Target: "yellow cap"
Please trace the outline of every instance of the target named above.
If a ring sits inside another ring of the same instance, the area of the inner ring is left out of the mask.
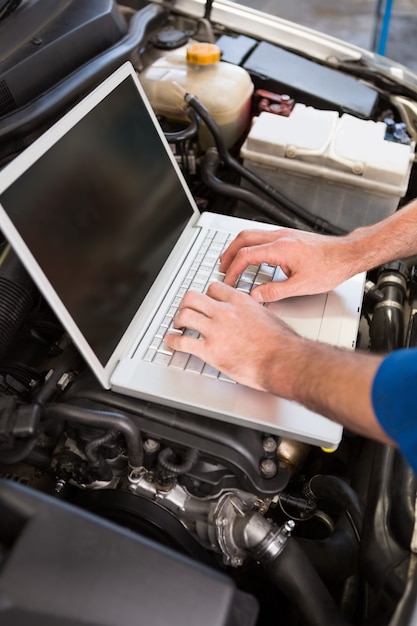
[[[187,48],[187,61],[194,64],[199,65],[208,65],[213,64],[219,61],[221,56],[221,52],[219,47],[217,45],[209,43],[196,43],[190,44]]]

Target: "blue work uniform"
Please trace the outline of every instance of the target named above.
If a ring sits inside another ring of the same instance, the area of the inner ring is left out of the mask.
[[[417,474],[417,348],[397,350],[390,354],[383,360],[378,369],[372,385],[372,402],[375,414],[379,423],[383,429],[398,445],[402,453]]]

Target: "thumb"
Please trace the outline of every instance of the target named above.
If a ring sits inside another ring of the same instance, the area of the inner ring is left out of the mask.
[[[296,283],[295,285],[292,279],[287,279],[287,280],[263,284],[253,288],[250,294],[254,300],[261,303],[277,301],[291,296],[298,295]]]

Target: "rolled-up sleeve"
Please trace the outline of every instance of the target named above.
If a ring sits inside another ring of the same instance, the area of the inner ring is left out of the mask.
[[[372,385],[372,402],[374,411],[378,421],[383,429],[398,445],[403,455],[417,474],[417,348],[399,350],[392,353],[385,358],[378,369]]]

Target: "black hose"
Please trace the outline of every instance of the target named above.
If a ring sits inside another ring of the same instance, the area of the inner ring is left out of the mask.
[[[184,459],[181,463],[174,462],[175,454],[171,448],[168,447],[163,449],[158,456],[158,463],[161,468],[169,472],[169,473],[177,476],[185,474],[191,470],[197,462],[199,455],[198,451],[194,449],[188,449],[185,454]]]
[[[204,18],[208,20],[210,20],[211,15],[211,11],[213,2],[213,0],[206,0],[205,5],[205,9]]]
[[[383,299],[376,304],[373,310],[372,321],[370,327],[370,349],[374,352],[390,352],[404,346],[404,302],[406,294],[407,286],[408,271],[405,265],[400,260],[386,265],[382,267],[378,275],[376,285],[378,289],[383,295]]]
[[[188,114],[190,118],[190,124],[186,128],[173,132],[168,132],[164,131],[165,137],[169,143],[181,143],[188,140],[195,138],[198,134],[200,122],[200,116],[196,112],[192,110],[188,110]]]
[[[252,431],[243,429],[236,438],[236,428],[232,425],[219,422],[214,430],[211,421],[207,418],[196,419],[193,414],[115,393],[94,387],[90,378],[80,378],[65,391],[65,402],[92,403],[137,416],[143,431],[158,438],[163,434],[164,438],[182,446],[194,447],[203,445],[204,452],[221,460],[228,466],[236,467],[237,477],[243,488],[252,492],[272,495],[282,491],[287,486],[289,478],[289,470],[283,466],[273,479],[263,479],[259,474],[258,447],[258,438],[253,436]]]
[[[206,152],[202,164],[201,174],[203,182],[211,189],[220,195],[225,195],[240,200],[253,207],[270,219],[275,223],[285,226],[307,230],[311,230],[308,224],[299,220],[296,216],[287,213],[283,210],[281,210],[275,205],[251,191],[238,186],[226,183],[219,179],[216,174],[220,163],[219,155],[216,148],[209,148]]]
[[[417,586],[417,568],[415,567],[408,578],[407,585],[403,595],[397,605],[388,626],[412,626],[416,624],[416,608]],[[416,558],[414,554],[413,558]]]
[[[361,546],[361,566],[367,581],[371,587],[379,597],[387,596],[387,599],[397,603],[404,591],[409,555],[409,549],[402,548],[392,535],[389,518],[391,507],[396,507],[396,495],[393,491],[392,480],[394,459],[398,452],[391,446],[372,443],[373,460],[369,474],[369,481],[367,501]]]
[[[305,626],[347,626],[347,622],[341,615],[338,607],[302,549],[295,540],[289,538],[282,552],[272,562],[266,563],[264,567],[271,581],[284,593],[299,612],[300,622]]]
[[[0,122],[0,145],[10,140],[28,135],[60,113],[65,107],[69,107],[74,102],[107,77],[111,72],[115,70],[125,61],[130,60],[133,54],[139,47],[148,31],[164,21],[167,13],[165,9],[154,4],[149,4],[131,17],[127,35],[107,50],[79,68],[59,83],[26,106],[2,118]]]
[[[117,435],[117,432],[113,430],[109,430],[103,435],[97,438],[90,441],[84,447],[84,452],[87,459],[92,466],[96,466],[100,463],[101,459],[100,455],[98,453],[99,448],[105,444],[113,442]]]
[[[122,413],[115,412],[94,410],[85,408],[71,404],[57,403],[52,403],[42,406],[42,417],[54,419],[59,419],[86,425],[95,428],[113,429],[122,433],[126,440],[130,467],[139,468],[143,466],[144,455],[141,434],[135,422],[128,416]]]
[[[408,550],[410,547],[415,521],[415,508],[417,488],[417,476],[401,454],[397,453],[394,458],[391,485],[391,492],[393,495],[393,500],[389,515],[390,525],[397,540],[402,547]],[[396,489],[396,485],[401,485],[401,489]]]
[[[359,541],[363,524],[364,508],[355,490],[342,479],[336,476],[328,475],[317,475],[312,477],[303,489],[304,494],[314,500],[318,500],[327,498],[338,505],[343,510],[345,510],[349,517],[356,535]]]
[[[185,97],[187,104],[197,111],[211,133],[222,161],[253,185],[289,211],[293,213],[300,219],[305,221],[315,229],[329,234],[338,235],[345,234],[345,231],[312,214],[288,198],[280,191],[270,185],[265,181],[246,168],[229,153],[224,143],[221,130],[204,105],[192,94],[187,93]]]

